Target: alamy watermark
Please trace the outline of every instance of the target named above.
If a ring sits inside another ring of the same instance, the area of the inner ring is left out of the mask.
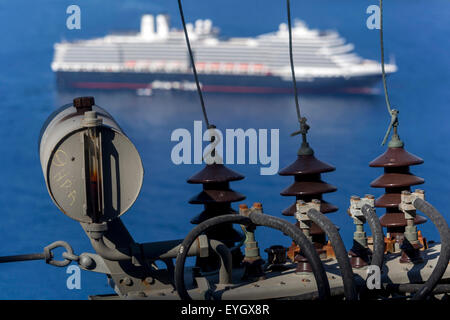
[[[366,23],[367,28],[371,30],[376,29],[380,29],[380,7],[377,5],[371,5],[367,7],[366,13],[371,15],[367,18]]]
[[[79,6],[77,5],[71,5],[67,7],[66,12],[69,15],[66,20],[66,25],[67,29],[71,30],[76,29],[81,29],[81,10]]]
[[[369,265],[367,268],[367,272],[366,285],[369,290],[380,289],[381,289],[381,272],[380,268],[376,265]]]
[[[75,289],[80,290],[81,288],[81,270],[79,266],[75,265],[69,265],[66,270],[66,273],[71,275],[67,278],[66,283],[66,285],[69,290],[73,290]]]
[[[224,159],[226,164],[246,164],[246,159],[252,165],[261,164],[260,175],[273,175],[277,173],[279,168],[279,129],[270,129],[270,138],[268,129],[257,129],[250,128],[244,131],[243,129],[226,129],[224,134],[218,129],[207,129],[204,133],[202,129],[202,121],[194,121],[193,136],[189,130],[184,128],[180,128],[173,131],[171,135],[171,141],[179,142],[172,148],[171,157],[172,162],[177,165],[182,164],[200,164],[204,161],[207,164],[224,164]],[[210,142],[204,149],[203,142]],[[223,155],[225,145],[225,159]],[[269,138],[270,140],[270,153],[269,150]]]

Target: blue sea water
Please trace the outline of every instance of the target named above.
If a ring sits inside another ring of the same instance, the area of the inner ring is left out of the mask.
[[[102,36],[111,31],[138,29],[142,13],[166,12],[171,15],[173,25],[180,27],[176,1],[114,0],[68,1],[64,0],[16,1],[0,0],[0,145],[2,149],[0,160],[0,255],[40,252],[45,245],[59,239],[68,241],[78,253],[92,250],[80,226],[57,210],[49,198],[42,175],[37,149],[37,141],[40,127],[48,115],[57,107],[84,93],[60,93],[56,91],[54,76],[50,68],[54,42]],[[425,164],[413,168],[413,172],[426,180],[427,197],[449,220],[450,164],[448,109],[450,75],[449,50],[450,2],[444,0],[388,1],[385,6],[385,26],[386,56],[394,55],[400,70],[389,79],[391,101],[400,111],[400,134],[409,151],[425,159]],[[191,228],[188,220],[202,210],[197,206],[187,204],[188,199],[200,190],[200,186],[186,184],[186,179],[201,169],[201,165],[173,165],[169,155],[174,144],[169,136],[175,128],[192,129],[194,120],[202,120],[198,99],[194,93],[175,94],[165,93],[144,97],[131,93],[97,92],[96,103],[110,111],[134,143],[141,154],[145,170],[144,184],[139,198],[123,219],[136,241],[154,241],[184,237]],[[347,245],[351,244],[353,225],[346,213],[350,195],[370,193],[379,195],[382,191],[369,188],[369,183],[381,174],[381,170],[367,167],[369,162],[385,150],[380,144],[389,121],[381,94],[361,96],[300,96],[303,115],[308,117],[311,128],[309,138],[318,158],[336,166],[337,171],[323,175],[324,180],[337,186],[338,192],[325,196],[327,200],[339,206],[340,210],[328,216],[338,225]],[[220,128],[280,128],[280,167],[294,161],[300,139],[288,136],[297,128],[293,97],[288,95],[239,95],[205,94],[210,120]],[[104,275],[82,272],[82,290],[68,290],[66,286],[66,269],[49,266],[40,261],[0,265],[0,299],[86,299],[88,295],[112,292]],[[225,36],[251,36],[275,30],[286,18],[284,1],[255,0],[236,1],[184,0],[187,21],[199,18],[211,18]],[[356,46],[356,51],[365,58],[379,59],[378,31],[365,28],[367,6],[379,3],[374,0],[318,0],[314,1],[292,1],[293,16],[303,19],[312,27],[323,29],[335,29]],[[247,179],[231,184],[234,189],[246,195],[248,204],[261,200],[266,212],[277,216],[294,200],[278,195],[281,190],[293,181],[288,177],[259,175],[259,165],[231,165],[230,167],[244,174]],[[66,29],[66,8],[71,4],[79,4],[82,12],[82,30]],[[257,235],[262,247],[276,243],[288,245],[290,241],[277,233],[262,228]],[[436,229],[429,222],[419,228],[427,238],[438,240]]]

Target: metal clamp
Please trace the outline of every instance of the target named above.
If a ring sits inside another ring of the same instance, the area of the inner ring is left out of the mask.
[[[314,209],[320,212],[320,204],[321,206],[320,200],[314,199],[310,202],[306,203],[306,202],[301,200],[297,200],[296,204],[296,208],[295,217],[299,222],[301,227],[303,222],[307,221],[311,221],[307,214],[309,210]]]
[[[414,219],[414,218],[416,214],[416,209],[414,206],[414,201],[418,198],[425,200],[425,194],[424,190],[418,189],[417,189],[412,193],[408,191],[402,191],[401,196],[401,202],[398,207],[405,215],[405,219]]]
[[[348,212],[351,217],[355,219],[361,220],[364,218],[364,214],[362,212],[362,207],[367,204],[368,205],[373,208],[375,207],[375,200],[373,195],[368,194],[364,196],[366,197],[361,198],[358,196],[352,196],[350,200],[350,207],[348,211]]]

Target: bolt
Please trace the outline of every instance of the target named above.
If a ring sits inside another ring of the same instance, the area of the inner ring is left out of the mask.
[[[250,210],[249,210],[247,205],[245,204],[240,204],[239,207],[239,212],[241,215],[248,216],[250,212]]]
[[[148,283],[149,284],[155,283],[154,282],[154,278],[152,277],[146,277],[144,281]]]
[[[95,101],[94,97],[90,96],[86,96],[88,97],[78,97],[73,100],[73,104],[75,108],[80,109],[88,109],[92,110],[92,106],[95,105]]]
[[[132,279],[128,277],[127,277],[120,279],[120,283],[126,286],[131,286],[133,283]]]
[[[95,264],[93,259],[90,257],[86,255],[81,255],[79,260],[79,264],[83,267],[87,269],[91,269],[93,268]]]
[[[253,205],[254,208],[258,209],[262,209],[262,204],[259,202],[255,202]]]

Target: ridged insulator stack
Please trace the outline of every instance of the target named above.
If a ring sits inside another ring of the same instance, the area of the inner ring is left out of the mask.
[[[371,162],[370,167],[384,167],[384,174],[373,181],[370,185],[375,188],[385,188],[385,194],[376,199],[375,203],[375,207],[386,208],[386,212],[380,219],[382,226],[387,228],[386,247],[388,252],[398,252],[404,236],[405,228],[407,224],[404,213],[398,207],[401,202],[401,195],[402,191],[411,191],[411,186],[423,184],[425,180],[416,176],[411,173],[409,166],[423,164],[422,159],[408,152],[402,147],[389,147],[386,152]],[[422,224],[428,220],[421,216],[415,215],[414,224]]]
[[[295,196],[296,200],[301,200],[308,202],[316,199],[321,201],[320,212],[324,214],[338,211],[337,207],[323,200],[323,194],[333,192],[338,189],[334,186],[329,184],[321,180],[321,173],[335,171],[334,167],[317,159],[312,153],[308,155],[298,155],[297,160],[287,167],[281,170],[279,174],[283,176],[294,176],[295,182],[280,193],[284,196]],[[327,243],[325,234],[316,224],[312,223],[310,233],[313,243],[320,254],[324,254]],[[296,211],[296,201],[281,213],[286,216],[294,216]],[[290,252],[296,249],[291,245]],[[295,225],[299,226],[298,221]],[[292,260],[292,253],[290,257]]]
[[[222,164],[213,164],[208,165],[199,172],[187,180],[188,183],[195,184],[203,184],[203,190],[194,197],[190,199],[189,203],[194,204],[203,204],[205,210],[191,220],[191,224],[198,224],[210,218],[222,215],[238,213],[231,207],[231,203],[244,200],[245,196],[230,189],[229,182],[236,181],[244,179],[244,176],[227,168]],[[243,235],[235,230],[232,225],[225,225],[223,224],[206,231],[207,238],[219,240],[229,247],[234,247],[235,243],[243,240]],[[214,256],[213,259],[207,258],[197,258],[197,265],[204,270],[213,269],[218,266],[218,260]],[[232,251],[234,263],[240,263],[242,259],[242,254],[239,248]]]

